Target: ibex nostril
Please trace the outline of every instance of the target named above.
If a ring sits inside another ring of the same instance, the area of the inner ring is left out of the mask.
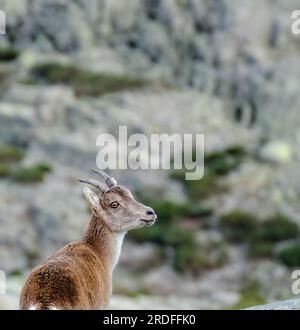
[[[154,215],[155,214],[154,210],[150,209],[146,211],[146,214],[149,215]]]

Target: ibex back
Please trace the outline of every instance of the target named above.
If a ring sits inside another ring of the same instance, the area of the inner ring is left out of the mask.
[[[80,182],[89,184],[100,190],[100,194],[96,194],[88,188],[84,188],[84,194],[90,204],[92,212],[92,218],[82,240],[68,244],[53,255],[43,264],[32,270],[22,290],[20,304],[21,309],[105,309],[109,302],[112,290],[112,272],[118,261],[124,236],[128,230],[136,229],[151,225],[156,221],[156,215],[153,209],[136,201],[129,190],[117,184],[116,180],[101,171],[93,171],[105,178],[105,185],[93,179],[80,180]]]

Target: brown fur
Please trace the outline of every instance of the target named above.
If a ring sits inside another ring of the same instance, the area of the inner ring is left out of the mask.
[[[93,214],[92,219],[82,240],[67,245],[50,257],[46,262],[32,270],[22,290],[20,300],[20,309],[29,309],[33,307],[37,309],[104,309],[108,305],[112,289],[112,273],[118,258],[118,253],[116,234],[124,232],[131,229],[140,228],[148,224],[153,224],[156,218],[154,212],[151,217],[146,213],[151,209],[136,201],[126,188],[119,186],[114,186],[109,191],[98,196],[86,187],[85,194],[90,203]],[[109,207],[113,200],[120,204],[117,209]]]

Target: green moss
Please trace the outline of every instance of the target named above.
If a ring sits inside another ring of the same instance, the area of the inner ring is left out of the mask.
[[[220,187],[217,183],[218,176],[223,176],[228,174],[232,171],[238,168],[247,153],[243,147],[238,145],[232,145],[224,150],[211,152],[205,154],[204,158],[205,164],[205,173],[204,177],[200,180],[191,180],[187,181],[185,178],[186,169],[180,170],[175,170],[170,173],[170,177],[173,179],[178,180],[184,183],[190,195],[196,193],[197,197],[206,197],[214,193],[219,192]],[[196,149],[193,150],[192,158],[195,162],[196,156]]]
[[[142,242],[150,241],[164,247],[170,247],[174,250],[173,266],[176,271],[181,272],[188,272],[196,274],[204,270],[222,266],[227,262],[228,258],[227,250],[224,244],[221,245],[199,246],[196,241],[194,232],[190,229],[184,228],[181,226],[174,224],[170,226],[164,226],[160,224],[155,224],[154,226],[136,231],[131,231],[128,236],[137,241]]]
[[[175,170],[170,173],[170,177],[183,183],[190,198],[195,199],[206,198],[219,193],[223,192],[227,189],[218,182],[219,176],[223,176],[228,174],[232,171],[238,168],[242,161],[243,157],[247,154],[245,150],[242,146],[237,145],[233,145],[224,150],[207,153],[205,155],[205,174],[202,179],[198,180],[186,180],[185,175],[187,171],[186,169],[180,170]],[[193,151],[192,159],[196,160],[196,150]]]
[[[206,198],[218,193],[224,192],[225,187],[219,184],[218,179],[216,175],[210,172],[206,173],[201,180],[185,180],[185,170],[175,170],[170,173],[170,178],[181,181],[184,184],[186,192],[191,199],[196,200]]]
[[[159,223],[151,227],[142,229],[137,231],[133,231],[129,232],[129,237],[134,240],[140,242],[144,242],[149,241],[157,244],[163,247],[173,247],[175,256],[173,263],[175,269],[179,271],[187,271],[192,269],[190,268],[195,268],[196,259],[198,259],[196,252],[196,245],[193,231],[182,227],[175,224],[163,225]],[[191,258],[186,258],[187,251],[189,251]],[[193,258],[193,262],[190,267],[186,267],[188,263],[190,263]]]
[[[214,173],[217,175],[226,175],[237,167],[237,164],[234,158],[229,157],[225,156],[223,152],[215,152],[214,153],[210,153],[210,154],[205,156],[205,166],[209,171]]]
[[[180,245],[175,251],[174,260],[174,269],[180,272],[189,272],[195,275],[197,275],[202,271],[211,269],[223,266],[228,260],[228,253],[227,248],[225,244],[221,242],[212,242],[206,246],[199,246],[195,244]]]
[[[129,232],[129,237],[136,241],[141,242],[149,241],[150,242],[156,243],[161,246],[169,246],[176,247],[180,245],[194,245],[194,233],[190,230],[178,225],[174,224],[164,225],[166,224],[156,223],[155,225],[150,227],[141,229],[137,231],[133,231]]]
[[[205,268],[208,262],[207,258],[198,252],[194,247],[188,246],[182,246],[175,250],[174,263],[174,269],[180,272],[184,272],[189,271],[193,273],[198,273],[200,269],[201,269]]]
[[[41,171],[45,173],[48,173],[52,171],[52,168],[50,164],[46,163],[42,163],[44,162],[37,164],[36,167]]]
[[[26,78],[28,79],[24,79],[18,82],[25,85],[33,86],[37,84],[37,83],[36,79],[32,78]]]
[[[20,269],[14,269],[10,272],[10,276],[20,276],[22,274],[22,270]]]
[[[214,245],[202,247],[197,244],[194,230],[184,227],[179,221],[182,217],[189,216],[195,216],[210,215],[213,210],[203,208],[199,203],[195,204],[193,209],[193,203],[182,204],[178,204],[163,200],[155,202],[147,201],[147,204],[152,206],[158,215],[158,222],[153,226],[134,231],[128,233],[129,237],[134,240],[140,242],[145,242],[147,241],[158,244],[162,249],[167,247],[172,249],[174,253],[173,262],[174,269],[180,272],[188,272],[196,274],[205,269],[221,266],[227,259],[227,250],[222,245]]]
[[[231,146],[224,150],[212,152],[205,155],[205,167],[208,171],[220,176],[229,174],[232,171],[238,168],[241,163],[242,159],[246,154],[246,152],[242,146]]]
[[[137,242],[151,242],[156,243],[160,245],[163,245],[165,241],[164,236],[164,228],[158,223],[148,228],[143,228],[139,230],[130,231],[127,236]]]
[[[233,146],[229,146],[225,151],[227,154],[236,157],[241,158],[246,156],[247,154],[247,152],[243,146],[239,145],[231,145]]]
[[[0,61],[7,62],[15,60],[19,55],[19,53],[16,49],[10,48],[0,48]]]
[[[255,281],[254,281],[247,283],[241,291],[241,296],[238,302],[229,308],[230,309],[243,309],[249,307],[263,304],[267,303],[266,299],[261,295],[260,288],[259,284]]]
[[[231,212],[226,214],[225,214],[220,217],[220,223],[221,229],[228,240],[235,243],[245,242],[252,238],[256,232],[258,225],[257,219],[254,215],[239,210],[235,210]]]
[[[280,261],[284,264],[289,267],[299,267],[300,265],[300,242],[294,242],[285,248],[280,251],[278,256]]]
[[[185,204],[178,204],[165,200],[159,201],[147,201],[144,203],[152,206],[158,217],[158,222],[153,226],[136,231],[132,231],[129,235],[134,239],[140,241],[151,241],[159,244],[163,246],[168,245],[175,246],[182,243],[193,242],[194,233],[190,230],[183,228],[180,225],[178,220],[185,216],[189,216],[210,215],[212,211],[211,209],[201,207],[201,204],[193,205],[189,203]]]
[[[195,246],[195,242],[194,233],[191,229],[184,228],[178,225],[174,225],[169,228],[167,228],[167,229],[164,236],[166,246],[167,245],[169,245],[175,247],[175,248],[179,246]]]
[[[261,225],[260,234],[260,239],[264,241],[276,243],[284,240],[297,238],[299,234],[299,230],[298,225],[291,221],[284,215],[278,214],[268,219]]]
[[[32,70],[33,76],[37,78],[45,81],[51,84],[62,83],[70,83],[72,78],[76,77],[76,79],[80,75],[81,71],[77,68],[74,66],[64,65],[56,63],[45,63],[43,64],[39,64],[35,66]]]
[[[184,203],[180,204],[172,202],[168,200],[155,201],[147,199],[143,201],[144,203],[153,207],[157,215],[159,220],[166,224],[176,220],[183,217],[203,217],[210,216],[213,212],[212,208],[202,204],[198,202],[193,203],[193,202]],[[140,199],[143,200],[142,196]]]
[[[172,179],[184,182],[185,180],[185,172],[186,174],[185,170],[174,170],[170,172],[170,178],[172,178]]]
[[[225,187],[220,185],[217,178],[214,174],[210,173],[211,174],[207,174],[200,180],[192,180],[186,181],[187,183],[188,196],[194,196],[192,197],[197,199],[206,198],[218,193],[223,192],[225,191]]]
[[[179,205],[170,201],[165,200],[161,200],[163,201],[149,202],[155,211],[157,215],[159,220],[164,222],[165,224],[170,222],[175,219],[175,217],[182,214],[182,212],[181,205]]]
[[[273,258],[274,254],[273,249],[274,251],[274,247],[273,244],[269,242],[253,240],[249,244],[248,250],[248,254],[250,258]]]
[[[159,245],[162,247],[170,247],[174,250],[173,266],[176,271],[181,272],[189,272],[193,274],[197,274],[201,271],[222,266],[228,259],[227,249],[224,244],[211,244],[207,246],[199,246],[196,242],[194,232],[190,229],[185,228],[175,223],[164,225],[158,223],[151,227],[135,231],[129,232],[129,237],[140,242],[150,241]]]
[[[274,247],[276,243],[290,239],[294,239],[299,237],[299,229],[297,225],[289,220],[285,215],[277,214],[265,220],[264,222],[260,223],[256,231],[253,233],[249,243],[249,247],[248,252],[250,257],[255,258],[270,258],[274,257]]]
[[[115,294],[121,295],[134,298],[144,295],[149,295],[153,294],[151,290],[147,287],[141,287],[136,290],[131,290],[126,287],[122,286],[118,286],[118,284],[117,282],[114,286],[114,290]]]
[[[3,163],[7,163],[11,162],[20,161],[24,156],[24,151],[19,148],[13,146],[7,145],[0,145],[0,162]]]
[[[10,172],[10,168],[9,165],[5,164],[0,164],[0,178],[3,178],[9,176]]]
[[[96,97],[107,93],[111,93],[126,90],[141,88],[148,84],[148,82],[144,80],[125,75],[122,75],[94,73],[86,71],[71,65],[64,65],[56,63],[46,63],[44,64],[40,64],[33,68],[32,72],[33,78],[35,78],[37,82],[44,82],[50,84],[57,84],[59,83],[66,84],[74,88],[75,92],[78,96],[92,96]]]
[[[18,169],[14,172],[12,174],[12,179],[17,182],[22,183],[31,183],[44,181],[43,180],[46,173],[51,171],[51,167],[45,163],[41,163],[39,164],[28,167],[22,167]]]
[[[213,210],[211,207],[207,206],[204,205],[198,202],[199,203],[194,202],[196,203],[188,203],[182,206],[182,211],[184,216],[193,217],[207,217],[212,215],[213,214]]]
[[[139,290],[133,291],[127,291],[126,295],[129,297],[135,298],[141,296],[147,295],[151,295],[152,293],[150,289],[148,288],[140,288]]]
[[[140,242],[144,242],[148,241],[157,244],[162,247],[171,247],[174,251],[175,256],[173,262],[174,268],[179,271],[186,271],[194,269],[198,263],[197,249],[194,232],[191,229],[185,228],[176,221],[177,217],[181,215],[184,210],[182,207],[172,203],[164,201],[149,204],[157,211],[159,221],[153,226],[134,231],[129,232],[129,237],[134,240]],[[188,250],[191,256],[189,259],[185,257]],[[190,263],[190,267],[186,267],[188,263]],[[193,262],[190,262],[192,258]]]

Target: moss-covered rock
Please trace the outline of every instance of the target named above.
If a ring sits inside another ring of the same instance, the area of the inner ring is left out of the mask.
[[[255,258],[272,258],[276,256],[274,252],[277,243],[291,239],[299,237],[299,226],[290,220],[285,216],[281,214],[276,214],[271,217],[260,223],[256,231],[252,235],[250,239],[248,251],[250,257]]]
[[[129,90],[144,87],[148,82],[144,80],[126,75],[121,75],[102,73],[95,73],[83,70],[73,65],[64,65],[56,63],[46,63],[35,66],[32,70],[32,77],[30,80],[31,85],[35,79],[36,83],[59,84],[66,84],[74,88],[75,92],[78,96],[92,96],[96,97],[107,93],[111,93],[124,90]]]
[[[0,164],[0,178],[3,178],[9,176],[10,172],[10,166],[6,164]]]
[[[259,233],[260,239],[263,241],[272,242],[274,243],[289,239],[293,239],[299,236],[299,229],[298,225],[290,220],[285,216],[280,214],[276,214],[268,219],[262,223]]]
[[[197,276],[200,272],[223,266],[228,260],[228,252],[226,244],[221,241],[219,242],[210,242],[207,244],[189,244],[180,246],[175,250],[174,261],[174,269],[180,272],[189,272]]]
[[[193,200],[197,200],[209,197],[213,195],[224,191],[225,187],[218,182],[218,178],[215,174],[210,172],[206,172],[201,180],[185,180],[185,170],[175,170],[170,173],[171,178],[182,182],[189,197]]]
[[[20,161],[24,156],[24,151],[21,149],[17,147],[9,145],[0,145],[0,163],[7,163],[11,162]]]
[[[243,242],[247,242],[256,232],[258,226],[258,222],[256,216],[252,214],[239,210],[234,210],[230,212],[221,216],[219,221],[220,227],[224,234],[226,238],[230,241],[237,243]]]
[[[299,267],[300,265],[300,242],[294,242],[281,250],[278,255],[280,261],[289,267]]]
[[[241,291],[241,296],[237,303],[230,307],[230,309],[241,309],[246,308],[252,306],[264,304],[266,303],[266,300],[261,293],[259,284],[255,281],[251,281],[251,282],[245,284]]]
[[[19,51],[13,48],[0,48],[0,62],[7,62],[12,61],[18,58],[19,54]]]
[[[21,183],[30,183],[39,182],[43,181],[45,173],[51,172],[52,169],[50,165],[43,163],[42,163],[28,167],[23,167],[19,168],[13,172],[11,176],[14,181]]]
[[[229,147],[224,150],[212,152],[205,155],[205,167],[207,171],[216,175],[227,175],[232,171],[238,168],[243,158],[247,153],[243,147],[238,145],[234,145]]]
[[[272,243],[263,241],[251,240],[248,247],[248,254],[250,258],[273,258],[274,256],[274,246]]]

